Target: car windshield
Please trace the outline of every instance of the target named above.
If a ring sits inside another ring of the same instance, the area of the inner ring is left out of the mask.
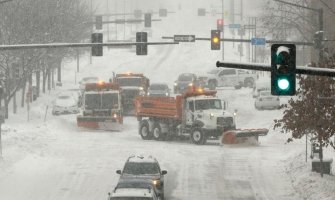
[[[72,98],[69,96],[61,95],[63,96],[58,96],[58,99],[64,100]]]
[[[195,110],[201,110],[216,109],[220,109],[220,110],[222,109],[221,100],[215,99],[207,99],[205,100],[196,100],[195,103]]]
[[[220,72],[220,70],[215,69],[210,71],[209,70],[208,74],[216,74]]]
[[[192,75],[188,75],[184,74],[186,75],[180,75],[178,79],[180,81],[192,81],[193,76]]]
[[[142,85],[142,78],[138,77],[120,77],[118,78],[117,79],[117,83],[121,86],[136,86],[138,87]]]
[[[150,85],[149,89],[152,90],[163,90],[167,89],[167,86],[162,84],[153,84],[155,85]]]
[[[156,163],[152,163],[148,162],[149,163],[143,162],[145,163],[139,162],[127,162],[125,165],[123,172],[125,174],[139,175],[152,174],[159,174],[159,169]]]

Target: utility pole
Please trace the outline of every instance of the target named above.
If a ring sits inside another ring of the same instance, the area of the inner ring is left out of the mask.
[[[93,8],[91,7],[93,7],[92,3],[93,5],[92,0],[90,2],[90,8],[91,20],[93,20]],[[92,64],[92,51],[90,51],[90,64]],[[91,36],[93,32],[92,28],[94,27],[91,27],[90,31],[91,29]]]
[[[224,45],[223,39],[221,45],[222,47],[222,61],[224,61]],[[222,20],[224,20],[224,0],[222,0]],[[222,34],[222,38],[221,36],[222,40],[224,37],[224,27],[223,25]]]

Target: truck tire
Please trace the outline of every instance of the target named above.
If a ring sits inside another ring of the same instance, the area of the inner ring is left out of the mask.
[[[139,134],[140,134],[143,140],[150,140],[152,137],[152,135],[149,130],[149,125],[147,121],[145,120],[144,120],[140,122]]]
[[[217,86],[217,84],[215,80],[210,80],[208,84],[209,89],[211,90],[215,90]]]
[[[240,85],[235,85],[234,88],[237,89],[241,89],[243,87]]]
[[[203,144],[206,142],[205,136],[202,130],[198,128],[194,129],[193,129],[191,133],[191,139],[194,144],[202,145]]]
[[[254,80],[251,78],[246,78],[244,81],[244,87],[246,87],[253,88],[254,84]]]
[[[160,140],[164,140],[165,136],[164,137],[164,133],[162,133],[160,124],[157,122],[155,124],[154,122],[153,129],[152,134],[153,132],[153,137],[154,139],[159,141]]]

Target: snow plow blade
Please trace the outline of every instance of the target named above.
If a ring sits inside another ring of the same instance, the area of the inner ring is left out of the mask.
[[[92,116],[77,116],[77,126],[91,129],[103,130],[114,131],[121,131],[122,129],[122,122],[117,118],[110,117]]]
[[[230,130],[223,133],[221,141],[222,144],[238,144],[247,142],[249,139],[253,139],[258,142],[258,137],[267,135],[267,134],[269,130],[267,129],[238,129],[236,130]]]

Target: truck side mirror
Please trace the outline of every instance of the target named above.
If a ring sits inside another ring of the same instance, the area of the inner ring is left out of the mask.
[[[166,170],[162,170],[162,175],[168,174],[167,173],[167,171]]]
[[[226,110],[227,110],[228,106],[228,102],[227,102],[223,100],[222,101],[223,109]]]
[[[121,170],[116,170],[116,173],[121,175]]]

